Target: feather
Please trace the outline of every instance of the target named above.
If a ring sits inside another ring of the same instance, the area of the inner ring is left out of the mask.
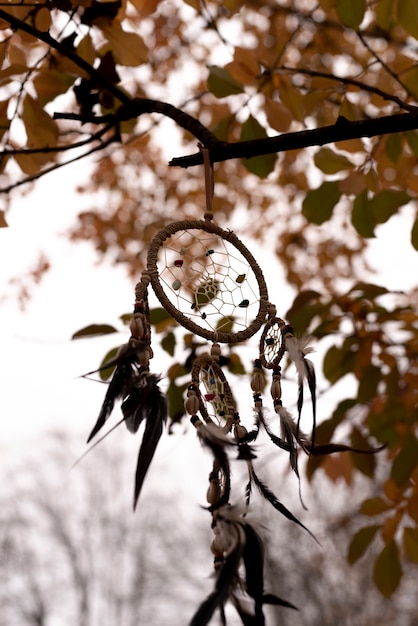
[[[260,492],[263,497],[268,500],[273,507],[277,510],[289,520],[297,524],[307,531],[314,540],[320,545],[319,542],[310,530],[299,521],[278,499],[275,495],[259,478],[251,466],[250,471],[250,476],[256,485]]]
[[[112,413],[116,400],[124,397],[128,392],[133,383],[134,376],[134,372],[130,363],[122,363],[116,367],[110,383],[107,390],[100,412],[96,422],[87,440],[88,444],[104,425]]]
[[[168,408],[167,401],[157,384],[159,378],[151,374],[147,376],[149,388],[147,395],[147,403],[139,406],[134,413],[134,419],[133,428],[138,422],[138,427],[142,418],[146,420],[145,428],[138,456],[135,478],[134,496],[133,507],[135,510],[145,477],[152,460],[163,430],[163,427],[167,419]],[[140,418],[137,416],[139,411]]]
[[[295,610],[299,610],[297,607],[285,600],[284,600],[273,594],[267,594],[263,595],[263,603],[265,604],[269,604],[287,607]]]
[[[228,529],[232,545],[228,551],[223,564],[218,574],[214,590],[200,606],[190,622],[190,626],[206,626],[210,621],[214,613],[218,607],[223,607],[236,581],[238,568],[242,555],[244,546],[242,538],[242,533],[236,524],[228,524]]]
[[[116,356],[102,365],[101,367],[84,375],[85,377],[95,373],[100,372],[112,367],[115,368],[104,399],[99,415],[93,428],[87,440],[87,444],[95,436],[104,425],[112,413],[116,400],[125,398],[133,387],[138,367],[138,359],[140,354],[148,346],[145,342],[130,338],[129,342],[121,346]]]
[[[298,410],[298,416],[297,429],[299,430],[304,394],[304,381],[307,381],[311,396],[313,417],[312,438],[312,443],[314,446],[316,427],[316,378],[314,366],[310,360],[306,358],[307,354],[314,350],[310,347],[305,346],[309,338],[298,340],[293,333],[293,329],[290,325],[286,325],[282,330],[284,344],[287,351],[296,368],[298,375],[298,385],[299,385],[297,406]]]

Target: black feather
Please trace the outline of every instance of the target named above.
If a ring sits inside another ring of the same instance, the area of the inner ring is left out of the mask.
[[[134,376],[134,372],[131,363],[122,363],[115,368],[115,370],[108,388],[97,420],[87,440],[87,444],[96,435],[106,422],[114,408],[115,401],[126,396],[133,384]]]
[[[147,397],[147,405],[141,408],[141,419],[145,418],[146,422],[145,429],[139,452],[136,471],[133,507],[135,509],[143,484],[146,475],[163,431],[163,427],[167,418],[168,408],[166,398],[159,388],[155,381],[159,380],[154,376],[154,384]]]
[[[214,613],[218,607],[223,607],[236,580],[238,567],[243,553],[243,545],[238,541],[234,549],[228,555],[225,559],[215,584],[215,589],[200,606],[190,622],[190,626],[206,626],[210,621]]]
[[[307,531],[316,542],[320,545],[318,541],[311,531],[298,520],[278,499],[275,495],[258,477],[252,468],[250,476],[258,488],[261,494],[266,499],[271,503],[273,507],[277,510],[289,520],[297,524]]]

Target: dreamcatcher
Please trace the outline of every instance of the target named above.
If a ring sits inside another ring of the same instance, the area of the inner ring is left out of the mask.
[[[151,287],[164,308],[181,326],[210,342],[207,351],[194,357],[184,406],[202,444],[213,456],[206,496],[214,535],[212,546],[216,576],[214,591],[200,606],[191,622],[191,626],[202,626],[208,623],[217,609],[225,624],[224,605],[229,600],[235,606],[244,624],[264,625],[263,604],[275,604],[295,608],[292,604],[264,591],[263,578],[264,547],[260,534],[247,513],[255,490],[281,514],[311,534],[309,530],[287,509],[260,477],[256,469],[257,460],[252,445],[262,429],[275,445],[288,453],[290,464],[299,481],[298,456],[300,450],[311,456],[355,449],[343,444],[318,445],[315,441],[316,417],[316,383],[313,363],[306,357],[312,350],[305,341],[296,338],[290,325],[277,316],[276,307],[269,302],[266,282],[258,263],[234,232],[222,229],[214,223],[211,207],[213,192],[212,169],[204,150],[207,206],[204,219],[176,221],[158,232],[149,246],[146,269],[136,287],[134,310],[130,324],[131,338],[103,368],[114,367],[114,372],[96,423],[89,436],[89,442],[107,422],[117,400],[121,401],[122,420],[130,432],[135,433],[145,423],[136,469],[134,495],[134,508],[167,418],[167,402],[159,387],[159,378],[149,370],[152,356],[151,333],[147,293]],[[243,425],[235,399],[221,363],[221,345],[237,344],[252,338],[262,327],[258,352],[253,367],[250,383],[254,404],[254,417],[249,428]],[[295,364],[298,379],[297,418],[282,404],[281,363],[286,354]],[[241,505],[231,504],[237,497],[231,486],[231,458],[239,459],[248,468],[248,481]],[[300,429],[305,387],[309,390],[312,410],[312,431],[310,437]],[[270,391],[272,410],[264,408],[262,396],[268,371],[271,372]],[[250,613],[244,598],[252,600]],[[272,424],[277,414],[279,428]]]

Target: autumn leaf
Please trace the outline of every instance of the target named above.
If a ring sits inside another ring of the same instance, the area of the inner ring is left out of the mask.
[[[42,107],[38,101],[28,94],[26,94],[23,104],[22,115],[22,119],[24,123],[28,141],[28,147],[34,148],[35,147],[56,147],[58,138],[58,128],[57,124],[51,117]]]
[[[148,50],[141,36],[137,33],[125,31],[120,27],[115,24],[110,25],[104,24],[101,29],[109,44],[112,52],[115,59],[116,63],[126,66],[138,66],[146,63],[148,56]]]

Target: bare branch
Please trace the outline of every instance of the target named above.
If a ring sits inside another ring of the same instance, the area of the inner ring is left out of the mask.
[[[210,149],[210,159],[212,163],[238,158],[250,158],[261,155],[281,152],[315,146],[320,146],[331,143],[366,137],[371,137],[402,132],[418,128],[418,112],[380,117],[376,119],[356,121],[350,121],[343,117],[339,117],[334,125],[325,126],[321,128],[288,133],[272,137],[232,143],[219,142],[219,146]],[[188,167],[203,164],[203,155],[199,152],[191,155],[172,159],[168,165],[172,166]]]

